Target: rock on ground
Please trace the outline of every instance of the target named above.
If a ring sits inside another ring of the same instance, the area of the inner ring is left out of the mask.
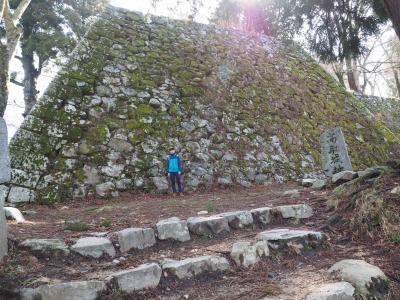
[[[300,196],[300,192],[296,189],[292,190],[289,190],[284,192],[283,195],[284,196],[289,196],[291,198],[299,198]]]
[[[221,216],[225,217],[228,221],[229,226],[235,229],[239,229],[253,225],[253,218],[252,214],[248,211],[234,211],[236,212],[232,212],[222,213]]]
[[[42,257],[53,256],[68,255],[70,252],[66,244],[62,240],[56,239],[29,239],[23,241],[20,246],[27,249],[37,256]]]
[[[306,218],[313,216],[313,210],[309,205],[305,204],[299,204],[297,205],[290,205],[280,206],[276,207],[276,210],[281,213],[281,214],[284,219],[291,218],[301,219]]]
[[[22,300],[34,300],[38,299],[49,300],[73,300],[77,299],[82,300],[94,300],[98,298],[99,293],[106,289],[106,284],[102,281],[83,281],[79,282],[73,282],[63,283],[51,285],[44,285],[37,288],[32,288],[22,289],[20,293]]]
[[[224,271],[230,268],[229,262],[226,258],[215,255],[210,256],[205,256],[190,258],[178,261],[170,260],[163,262],[162,267],[163,272],[165,276],[175,276],[180,279],[189,278],[196,276],[205,272],[209,272]]]
[[[322,285],[315,289],[307,295],[305,300],[351,300],[356,299],[353,297],[355,289],[350,283],[346,282],[337,282],[335,283],[331,283]]]
[[[187,222],[174,217],[169,219],[161,220],[156,224],[157,231],[157,235],[160,240],[172,240],[182,242],[188,241],[191,239],[187,225]]]
[[[272,213],[273,209],[270,207],[262,207],[264,208],[260,208],[254,209],[250,211],[251,213],[255,224],[261,225],[263,226],[268,224],[271,223],[273,215]]]
[[[326,237],[325,235],[319,232],[313,231],[303,230],[281,229],[275,229],[262,232],[257,235],[257,239],[266,241],[274,248],[278,248],[290,246],[294,246],[301,249],[303,248],[303,245],[309,245],[317,243],[317,246],[321,244],[325,241]]]
[[[111,279],[115,280],[120,290],[128,293],[134,291],[145,289],[153,288],[157,287],[160,281],[162,271],[159,265],[155,263],[150,263],[141,265],[134,269],[120,271],[111,275]]]
[[[349,171],[344,171],[337,173],[332,176],[332,183],[342,183],[353,180],[354,179],[358,176],[357,172]]]
[[[118,241],[120,246],[120,252],[126,252],[132,249],[137,249],[141,250],[153,246],[156,242],[155,237],[154,230],[150,228],[128,228],[121,231],[117,232]]]
[[[329,272],[335,274],[337,277],[354,285],[360,293],[361,292],[365,296],[369,297],[372,299],[384,299],[389,291],[389,282],[387,278],[381,269],[362,260],[347,259],[338,262],[332,266],[329,270]]]
[[[114,257],[116,253],[113,245],[110,240],[106,238],[96,237],[86,237],[78,240],[71,248],[71,250],[78,253],[83,256],[96,258],[100,258],[102,255],[106,254],[111,257]]]
[[[317,180],[318,179],[314,179],[306,178],[308,179],[304,178],[306,179],[302,179],[302,186],[305,187],[311,187]]]
[[[214,235],[224,233],[230,231],[228,221],[225,217],[221,216],[211,216],[209,217],[192,217],[187,220],[189,231],[197,235]]]
[[[21,223],[25,222],[25,219],[19,209],[12,207],[4,207],[5,214],[6,218],[12,219],[16,221],[17,223]]]
[[[246,241],[240,241],[233,244],[232,249],[230,255],[235,262],[238,266],[249,267],[255,264],[260,261],[264,257],[269,256],[269,250],[268,243],[265,241],[252,242]]]
[[[327,185],[327,180],[323,179],[319,179],[315,181],[312,185],[312,189],[316,190],[320,190],[325,188]]]

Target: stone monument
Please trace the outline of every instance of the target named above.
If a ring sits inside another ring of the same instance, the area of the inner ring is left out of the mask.
[[[4,119],[0,116],[0,184],[5,183],[10,181],[10,165],[8,149],[8,141],[7,126]],[[8,248],[7,243],[8,243],[7,238],[7,226],[5,218],[5,213],[3,208],[5,196],[1,195],[2,191],[0,189],[0,263],[3,258],[7,253]]]
[[[320,138],[321,150],[321,156],[322,166],[325,174],[330,177],[334,174],[343,171],[348,170],[353,171],[345,140],[343,133],[340,127],[335,127],[326,131],[322,134]]]

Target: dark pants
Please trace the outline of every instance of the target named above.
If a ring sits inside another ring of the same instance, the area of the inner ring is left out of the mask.
[[[177,183],[178,187],[178,190],[180,193],[183,192],[182,186],[181,183],[181,177],[178,173],[174,172],[175,173],[169,173],[169,174],[171,181],[172,189],[173,193],[175,193],[177,192],[176,185]]]

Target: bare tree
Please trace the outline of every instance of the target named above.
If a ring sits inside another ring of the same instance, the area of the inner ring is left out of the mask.
[[[21,0],[17,8],[13,12],[10,8],[9,0],[0,0],[0,20],[4,25],[6,36],[5,41],[0,41],[0,184],[10,180],[10,167],[8,151],[8,147],[7,128],[3,117],[7,106],[8,96],[9,70],[10,61],[14,55],[22,33],[22,29],[18,24],[23,14],[32,0]],[[7,233],[2,199],[0,199],[0,262],[7,253]]]

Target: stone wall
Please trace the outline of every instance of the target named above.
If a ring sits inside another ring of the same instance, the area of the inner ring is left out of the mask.
[[[217,184],[227,185],[235,183],[247,186],[316,175],[320,172],[319,135],[327,129],[338,125],[343,129],[354,168],[381,162],[397,152],[398,138],[373,118],[361,103],[343,89],[311,58],[296,45],[286,45],[262,35],[250,35],[194,23],[149,16],[109,7],[101,18],[89,30],[86,41],[77,48],[73,56],[29,115],[11,142],[12,183],[0,187],[7,201],[15,203],[36,200],[43,203],[52,203],[61,199],[83,197],[92,194],[103,197],[114,196],[124,190],[156,191],[161,192],[167,191],[167,181],[164,175],[164,162],[169,146],[176,146],[185,164],[184,179],[186,188],[195,190]]]
[[[364,103],[367,108],[372,112],[375,117],[381,121],[391,130],[396,134],[400,134],[400,99],[396,98],[386,98],[374,96],[360,94],[356,93],[355,96]]]

